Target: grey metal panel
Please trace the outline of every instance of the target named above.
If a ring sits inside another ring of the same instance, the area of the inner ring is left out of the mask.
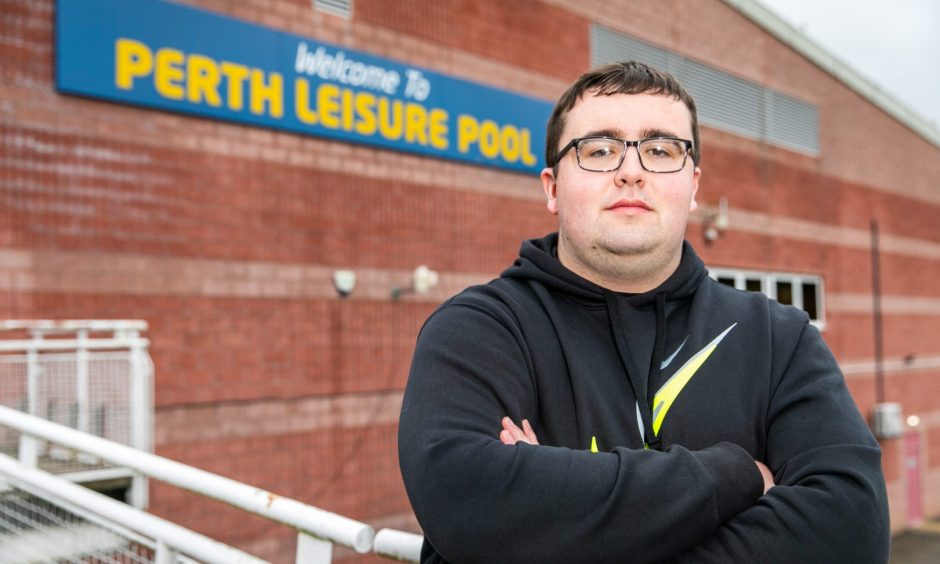
[[[781,93],[771,91],[768,118],[768,136],[778,144],[813,154],[819,154],[819,122],[818,109],[815,105],[802,101]]]
[[[591,29],[592,35],[592,66],[596,66],[625,59],[633,59],[670,72],[675,72],[680,56],[645,42],[611,30],[595,24]]]
[[[733,75],[640,40],[595,24],[591,31],[592,48],[591,59],[593,66],[628,59],[637,60],[672,73],[696,99],[700,123],[733,132],[737,134],[815,155],[819,153],[818,129],[819,125],[818,108],[813,104],[799,100],[754,82]]]
[[[352,14],[353,0],[314,0],[313,3],[315,9],[330,13],[347,18],[350,18]]]
[[[687,61],[682,73],[677,77],[695,98],[701,123],[728,130],[752,138],[759,139],[763,137],[762,121],[764,92],[762,87],[756,84],[692,61]]]

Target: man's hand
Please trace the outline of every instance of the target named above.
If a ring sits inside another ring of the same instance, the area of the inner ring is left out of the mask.
[[[755,460],[755,464],[756,464],[762,476],[764,484],[764,488],[763,493],[766,494],[771,488],[775,486],[773,474],[767,466],[761,462]]]
[[[522,429],[518,426],[508,417],[502,418],[502,425],[503,429],[499,435],[500,440],[507,445],[514,445],[520,441],[535,445],[539,444],[536,436],[532,428],[527,419],[522,419]]]

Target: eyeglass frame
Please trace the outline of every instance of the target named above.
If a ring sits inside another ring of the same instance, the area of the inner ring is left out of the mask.
[[[666,174],[678,172],[684,169],[689,155],[693,148],[693,141],[676,137],[666,136],[651,137],[632,141],[604,135],[593,135],[571,139],[557,154],[551,167],[556,167],[567,152],[573,147],[575,148],[576,158],[579,168],[587,172],[609,172],[619,170],[623,163],[627,150],[631,147],[636,147],[639,162],[644,171],[656,174]],[[647,168],[639,151],[639,144],[658,140],[678,141],[684,143],[686,148],[683,154],[683,160],[681,166],[675,170],[665,171],[654,171]],[[580,155],[577,144],[586,139],[607,139],[624,143],[624,149],[616,166],[605,170],[593,170],[585,168],[580,161]]]

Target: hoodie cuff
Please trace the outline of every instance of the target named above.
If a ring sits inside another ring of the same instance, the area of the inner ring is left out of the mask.
[[[763,493],[763,478],[753,458],[746,450],[732,443],[721,443],[694,453],[706,467],[712,476],[715,484],[715,496],[719,522],[722,523],[746,509],[754,505]]]

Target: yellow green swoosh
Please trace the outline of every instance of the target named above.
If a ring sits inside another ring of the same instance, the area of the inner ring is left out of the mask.
[[[717,347],[723,339],[736,325],[736,323],[730,326],[686,362],[655,394],[653,402],[654,407],[652,424],[654,435],[658,436],[663,421],[671,406],[682,390]]]

